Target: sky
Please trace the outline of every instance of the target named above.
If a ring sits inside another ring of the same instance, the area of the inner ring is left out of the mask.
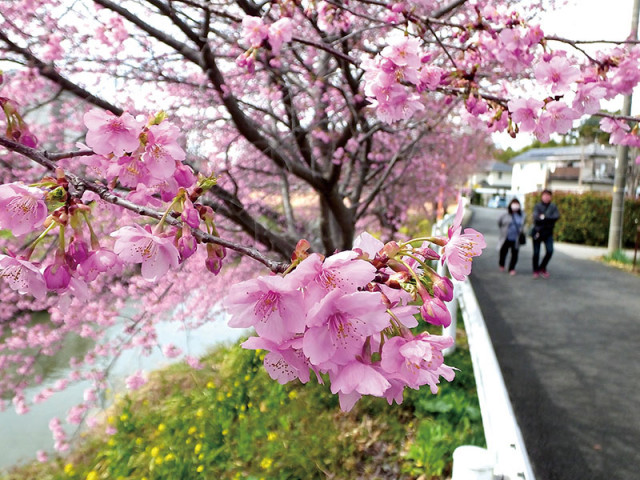
[[[555,35],[576,40],[621,40],[627,37],[631,29],[631,21],[633,6],[633,0],[569,0],[566,6],[553,11],[546,12],[541,19],[542,30],[548,35]],[[495,143],[502,148],[510,147],[517,150],[531,143],[534,138],[530,135],[518,135],[517,139],[512,139],[506,134],[496,134],[493,138]],[[615,111],[622,108],[622,100],[620,97],[617,101],[602,105],[606,109]],[[634,114],[640,113],[640,98],[638,98],[632,108]]]

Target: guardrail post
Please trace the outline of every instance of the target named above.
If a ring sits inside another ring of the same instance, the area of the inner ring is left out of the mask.
[[[494,480],[494,470],[495,459],[491,453],[486,449],[481,447],[469,445],[463,445],[455,449],[453,453],[453,463],[452,480]]]

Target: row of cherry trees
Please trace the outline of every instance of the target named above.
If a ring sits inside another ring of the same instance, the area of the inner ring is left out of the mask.
[[[70,413],[68,421],[80,423],[108,383],[107,370],[96,359],[116,357],[124,348],[161,349],[169,358],[184,355],[196,367],[198,362],[172,345],[157,346],[156,321],[168,318],[191,328],[213,319],[224,296],[234,326],[255,327],[258,336],[245,346],[270,350],[266,369],[279,382],[326,373],[345,410],[365,393],[401,401],[403,387],[436,386],[440,375],[450,380],[453,371],[442,363],[441,351],[450,341],[436,336],[413,336],[414,314],[441,326],[449,321],[444,302],[451,299],[451,281],[436,274],[428,262],[446,261],[455,279],[462,280],[485,242],[474,232],[462,233],[458,220],[447,238],[425,238],[409,243],[397,234],[408,213],[452,196],[467,174],[488,157],[490,132],[530,132],[543,142],[553,133],[566,133],[581,116],[598,113],[613,143],[640,144],[632,119],[599,112],[601,101],[629,93],[640,79],[639,47],[619,41],[591,56],[574,40],[546,36],[534,18],[554,1],[421,0],[417,2],[339,1],[233,1],[167,0],[109,1],[21,0],[0,5],[0,49],[5,60],[1,97],[6,133],[0,143],[8,153],[1,159],[0,225],[6,232],[0,266],[3,292],[0,397],[10,399],[20,413],[77,379],[92,380],[83,403]],[[38,358],[55,354],[69,332],[96,340],[95,347],[82,358],[73,359],[71,377],[26,398],[26,387],[40,384]],[[32,323],[30,311],[48,310],[51,323]],[[59,449],[67,446],[58,421],[52,423]],[[382,235],[387,244],[357,234],[365,228]],[[127,304],[135,304],[137,312],[126,319],[120,315]],[[116,338],[103,338],[105,330],[120,325]],[[128,382],[133,389],[143,378],[137,373]]]

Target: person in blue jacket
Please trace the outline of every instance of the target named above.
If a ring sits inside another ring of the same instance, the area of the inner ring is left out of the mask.
[[[560,216],[557,206],[551,201],[552,197],[552,192],[546,188],[541,195],[541,201],[534,206],[533,215],[533,227],[531,233],[533,241],[533,277],[537,279],[540,275],[545,278],[549,277],[547,267],[553,253],[553,231],[555,224]],[[542,242],[545,244],[545,255],[540,263],[539,261]]]

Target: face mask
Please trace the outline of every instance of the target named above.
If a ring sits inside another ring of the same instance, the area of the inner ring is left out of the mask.
[[[520,206],[515,204],[511,206],[511,210],[514,212],[516,212],[520,211]]]

